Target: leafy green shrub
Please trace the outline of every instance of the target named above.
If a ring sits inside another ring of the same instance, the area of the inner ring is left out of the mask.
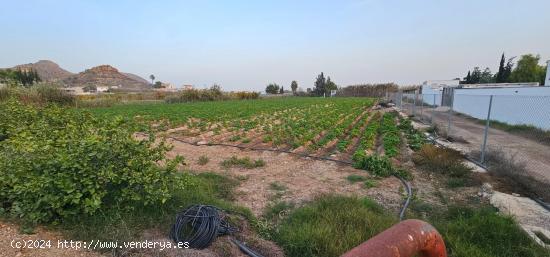
[[[225,160],[220,163],[221,166],[225,168],[230,168],[235,166],[243,168],[251,169],[265,166],[265,162],[261,159],[256,160],[252,160],[248,157],[239,158],[235,156],[233,156],[229,159]]]
[[[319,197],[315,201],[293,211],[282,222],[275,232],[273,238],[284,250],[286,256],[294,257],[323,256],[338,256],[356,246],[389,227],[396,222],[394,215],[389,215],[377,204],[370,199],[329,195]]]
[[[138,203],[145,205],[164,202],[170,198],[170,191],[173,186],[184,186],[184,184],[175,185],[174,180],[174,173],[181,158],[170,161],[165,159],[164,154],[169,148],[163,143],[155,144],[152,136],[143,140],[133,139],[133,125],[122,119],[97,119],[87,113],[51,106],[43,108],[37,108],[12,100],[0,104],[0,163],[0,200],[4,209],[10,214],[31,222],[44,222],[76,216],[82,214],[92,214],[101,209]],[[158,167],[158,162],[165,162],[165,167]]]
[[[359,160],[354,163],[354,167],[362,169],[369,171],[372,175],[382,177],[387,177],[393,174],[394,170],[390,161],[388,157],[375,155],[369,155]]]
[[[426,137],[420,132],[413,127],[410,119],[406,118],[405,118],[400,121],[399,128],[400,129],[404,132],[407,138],[407,141],[410,148],[415,151],[419,150],[427,141]]]
[[[413,157],[413,161],[418,165],[424,169],[431,172],[435,172],[447,175],[453,177],[465,177],[469,175],[472,171],[472,169],[464,164],[462,156],[459,152],[451,149],[438,147],[430,144],[424,144],[421,148]]]

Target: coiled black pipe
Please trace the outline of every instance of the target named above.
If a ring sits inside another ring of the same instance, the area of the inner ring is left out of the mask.
[[[192,205],[177,214],[175,222],[172,227],[170,233],[170,238],[176,242],[181,243],[188,242],[191,248],[199,249],[203,249],[209,246],[218,236],[231,234],[237,232],[236,228],[229,225],[226,221],[221,218],[218,210],[215,206],[205,205]]]

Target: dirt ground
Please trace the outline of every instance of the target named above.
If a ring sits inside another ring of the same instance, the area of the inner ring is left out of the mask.
[[[514,157],[516,160],[525,164],[527,172],[536,179],[550,184],[550,146],[545,145],[530,139],[517,135],[512,134],[498,129],[490,128],[488,134],[488,138],[487,145],[488,149],[499,149],[503,151],[511,157]],[[484,126],[472,120],[462,116],[453,115],[451,119],[451,136],[459,139],[456,143],[462,147],[465,153],[475,151],[479,152],[483,141],[484,131]],[[447,129],[448,115],[441,107],[434,111],[433,120],[443,129]],[[423,113],[427,120],[432,116],[432,110],[426,108]],[[474,155],[474,158],[478,159],[480,158]]]
[[[42,227],[35,228],[34,234],[26,234],[19,232],[19,225],[4,221],[0,221],[0,256],[11,257],[71,257],[75,256],[88,257],[95,257],[104,256],[97,252],[83,249],[75,250],[77,249],[64,249],[58,247],[58,240],[64,240],[60,234],[47,230]],[[38,245],[44,248],[37,249],[25,248],[18,248],[16,244],[26,242],[34,242],[37,240],[42,240],[51,242],[51,248],[44,243]]]
[[[391,210],[397,211],[402,203],[403,198],[400,192],[401,183],[398,179],[391,177],[378,181],[378,187],[369,189],[362,188],[362,183],[351,184],[345,178],[352,174],[369,176],[367,172],[356,169],[350,166],[333,162],[300,157],[285,153],[279,153],[267,151],[260,151],[242,150],[237,148],[222,146],[192,145],[169,139],[166,140],[175,147],[166,156],[173,157],[179,154],[184,156],[188,165],[184,168],[197,172],[214,172],[235,178],[242,181],[236,190],[236,202],[250,209],[257,216],[261,216],[269,203],[278,200],[293,202],[298,204],[311,200],[317,196],[328,193],[334,193],[348,195],[369,196]],[[254,160],[261,159],[265,161],[266,166],[252,169],[238,168],[224,169],[219,163],[233,156],[241,157],[248,157]],[[202,156],[206,156],[210,159],[206,165],[198,165],[198,159]],[[283,186],[285,190],[277,190],[272,187],[274,183]]]

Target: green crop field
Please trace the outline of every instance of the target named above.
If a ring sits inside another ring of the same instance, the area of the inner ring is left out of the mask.
[[[195,142],[206,139],[210,143],[227,143],[254,146],[270,147],[311,152],[318,152],[322,155],[327,155],[336,151],[353,153],[354,142],[358,141],[372,114],[369,110],[374,104],[374,99],[364,98],[280,98],[258,100],[205,102],[172,104],[156,103],[119,105],[107,108],[95,108],[87,109],[95,115],[105,117],[120,116],[128,118],[144,120],[153,123],[164,124],[168,127],[176,130],[170,135]]]

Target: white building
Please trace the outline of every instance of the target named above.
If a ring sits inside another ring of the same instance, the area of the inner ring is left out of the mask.
[[[503,83],[481,84],[468,84],[458,85],[456,81],[437,81],[439,82],[428,81],[424,82],[421,89],[422,101],[430,105],[441,106],[442,102],[447,102],[442,100],[443,90],[445,87],[445,98],[448,99],[447,93],[451,93],[453,111],[459,112],[478,119],[486,119],[488,107],[491,96],[493,96],[491,116],[491,119],[515,125],[523,124],[532,125],[544,129],[550,130],[550,84],[549,71],[547,73],[545,86],[540,86],[538,82],[528,83]]]

